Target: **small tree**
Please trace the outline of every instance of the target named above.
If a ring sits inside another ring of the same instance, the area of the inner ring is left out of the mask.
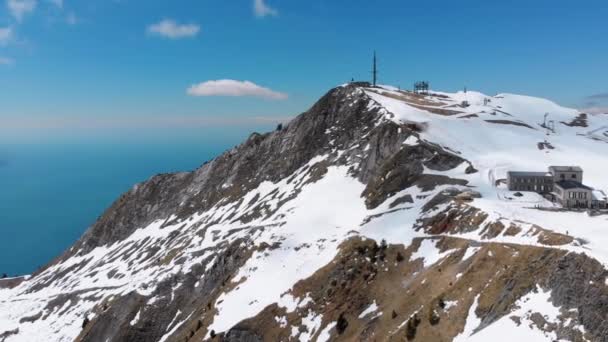
[[[383,240],[382,238],[380,247],[382,250],[386,250],[388,246],[387,243],[387,242],[384,238]]]
[[[412,340],[415,338],[418,325],[420,324],[420,319],[417,314],[415,314],[407,321],[406,330],[406,337],[408,340]]]
[[[8,277],[9,276],[5,273],[3,273],[1,278],[4,279]]]
[[[404,256],[400,253],[402,252],[398,252],[396,257],[396,261],[398,262],[402,262],[404,260]]]
[[[349,324],[347,320],[345,319],[344,314],[345,313],[341,313],[337,321],[336,326],[336,330],[338,334],[341,334],[345,331]]]
[[[276,130],[279,131],[281,131],[283,128],[283,124],[281,123],[280,122],[277,126]]]

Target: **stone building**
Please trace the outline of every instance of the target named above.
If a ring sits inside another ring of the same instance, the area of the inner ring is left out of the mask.
[[[575,181],[582,184],[583,182],[583,171],[581,167],[575,166],[550,166],[549,171],[553,176],[555,182],[563,181],[568,180]]]
[[[507,174],[507,185],[509,190],[514,191],[532,191],[538,193],[551,200],[560,203],[563,207],[570,208],[593,208],[604,209],[608,207],[608,198],[603,191],[594,189],[583,184],[583,170],[577,166],[550,166],[547,172],[509,171]]]
[[[516,191],[533,191],[542,194],[547,194],[553,191],[554,180],[553,175],[547,172],[538,172],[516,171],[508,171],[507,183],[509,190]]]
[[[554,199],[564,207],[569,208],[591,208],[592,195],[593,189],[579,182],[572,180],[562,180],[555,183],[553,195],[556,197]]]

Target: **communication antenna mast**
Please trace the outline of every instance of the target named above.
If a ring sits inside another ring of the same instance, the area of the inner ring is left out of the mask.
[[[373,62],[373,66],[372,71],[373,81],[372,83],[375,88],[377,81],[377,72],[378,74],[377,67],[377,63],[376,52],[374,49]]]
[[[467,87],[465,86],[464,88],[464,92],[465,100],[461,102],[462,107],[469,107],[468,97],[467,96]]]
[[[549,123],[549,128],[554,134],[556,133],[555,128],[555,122],[554,120],[550,120]]]

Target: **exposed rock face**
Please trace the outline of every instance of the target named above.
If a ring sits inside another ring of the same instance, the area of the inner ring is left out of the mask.
[[[79,341],[233,341],[244,342],[306,340],[448,341],[490,328],[502,319],[533,327],[549,339],[608,341],[606,269],[594,259],[567,250],[583,244],[571,236],[521,221],[508,221],[472,204],[483,195],[470,182],[482,173],[461,152],[422,138],[426,124],[388,120],[394,115],[372,97],[383,92],[366,84],[354,83],[331,90],[312,107],[279,130],[263,134],[253,133],[245,142],[191,172],[158,175],[136,186],[119,198],[78,241],[76,245],[28,281],[0,285],[17,289],[15,300],[35,303],[18,318],[22,326],[0,330],[0,342],[24,340],[34,334],[19,328],[69,317],[70,333],[43,332]],[[320,194],[310,189],[337,174],[348,178],[353,188],[327,188],[323,194],[338,192],[331,204],[338,207],[352,198],[364,213],[357,221],[342,217],[338,221],[313,204]],[[395,91],[390,98],[437,115],[474,120],[478,115],[448,109],[447,95],[425,96]],[[258,290],[278,284],[295,268],[304,275],[268,300],[267,292],[251,299],[239,292],[263,267],[279,271],[264,279]],[[523,298],[545,292],[559,312],[554,318],[534,310],[525,311]],[[370,239],[392,224],[394,234],[408,243],[395,243]],[[533,127],[521,122],[493,120],[490,124],[529,131]],[[250,312],[234,323],[225,317],[226,312]],[[304,262],[271,268],[282,260],[297,260],[300,252]],[[228,295],[244,296],[236,310]],[[299,217],[294,213],[307,204],[314,209]],[[516,238],[532,239],[534,246],[518,244]],[[306,216],[323,212],[318,220],[306,221]],[[480,321],[475,327],[467,327],[473,316]],[[306,222],[293,231],[292,220]],[[314,262],[317,267],[310,271],[304,266]],[[298,233],[310,239],[294,239]],[[262,302],[258,310],[249,309]],[[49,299],[39,294],[52,293]]]
[[[605,318],[608,307],[608,291],[605,281],[608,274],[604,267],[598,262],[584,255],[568,254],[557,260],[556,265],[547,283],[552,291],[554,304],[571,308],[584,308],[583,310],[579,310],[576,319],[584,326],[586,330],[600,341],[608,341],[608,325]]]
[[[127,193],[120,197],[86,233],[79,242],[76,249],[81,248],[84,253],[95,247],[124,239],[136,229],[156,220],[174,215],[178,218],[188,217],[193,213],[208,210],[221,200],[225,202],[238,201],[244,193],[259,186],[262,181],[278,181],[290,175],[313,157],[367,139],[373,144],[373,149],[360,171],[360,178],[365,181],[384,159],[398,150],[403,137],[407,137],[406,132],[399,134],[395,124],[386,122],[380,127],[373,128],[378,120],[378,109],[367,110],[368,102],[363,95],[353,86],[336,88],[324,96],[308,111],[297,117],[279,131],[263,134],[253,133],[248,140],[190,173],[163,174],[137,185]],[[360,152],[353,150],[334,162],[340,163]],[[376,132],[364,138],[372,129]]]
[[[75,249],[85,253],[96,247],[124,239],[136,229],[157,220],[175,215],[179,219],[209,209],[219,202],[237,201],[249,190],[256,188],[263,181],[276,182],[290,175],[309,161],[314,156],[337,150],[351,148],[332,163],[345,164],[347,160],[365,157],[353,172],[361,182],[367,183],[368,206],[374,207],[398,190],[415,184],[433,187],[439,184],[467,184],[462,180],[450,180],[445,177],[422,176],[424,166],[434,170],[443,171],[451,169],[462,163],[463,159],[436,146],[422,142],[417,146],[403,148],[402,142],[416,132],[406,125],[400,126],[390,121],[381,121],[379,117],[380,108],[369,108],[369,99],[353,85],[334,89],[321,98],[310,110],[297,117],[281,130],[263,134],[253,133],[246,142],[234,148],[190,173],[162,174],[136,186],[117,200],[84,235]],[[369,153],[363,153],[363,148],[369,144]],[[390,171],[391,177],[384,179]]]
[[[212,265],[204,264],[198,265],[188,274],[179,275],[161,282],[151,296],[160,298],[155,306],[146,305],[145,298],[133,292],[106,305],[102,305],[102,309],[83,331],[78,340],[83,341],[152,341],[158,340],[167,332],[169,324],[178,312],[197,312],[201,314],[211,309],[210,305],[216,298],[219,292],[227,286],[227,282],[243,264],[250,254],[246,241],[237,240],[226,249]],[[191,331],[196,332],[202,328],[203,322],[196,319]],[[196,283],[205,272],[204,282]],[[178,284],[182,284],[177,291],[173,291],[173,287]],[[205,273],[206,265],[211,268]],[[134,319],[139,315],[138,319],[134,323]]]

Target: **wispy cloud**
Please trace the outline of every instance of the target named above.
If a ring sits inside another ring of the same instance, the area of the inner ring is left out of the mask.
[[[72,12],[71,12],[67,14],[66,19],[66,23],[70,25],[74,25],[78,24],[79,20],[77,16]]]
[[[165,19],[156,24],[150,25],[147,29],[148,33],[160,36],[171,39],[176,39],[192,37],[197,35],[200,31],[200,27],[195,24],[180,24],[170,19]]]
[[[271,7],[265,3],[265,0],[254,0],[253,5],[254,12],[255,16],[259,17],[274,16],[278,15],[278,11],[274,8]]]
[[[263,87],[249,81],[242,81],[227,79],[220,80],[212,80],[193,85],[187,89],[187,94],[194,96],[234,96],[238,97],[243,96],[251,96],[274,100],[283,100],[288,98],[287,94]]]
[[[582,103],[582,107],[581,105],[580,111],[591,114],[608,114],[608,92],[603,92],[584,97]]]
[[[585,108],[580,109],[580,111],[591,114],[608,114],[608,107],[604,107],[598,106],[597,107],[593,107]]]
[[[604,92],[606,93],[600,93],[588,96],[587,95],[587,99],[600,100],[608,100],[608,92]]]
[[[10,58],[6,57],[0,56],[0,65],[2,65],[9,66],[14,64],[14,60]]]
[[[0,27],[0,46],[3,46],[8,44],[12,38],[13,36],[13,31],[12,27]]]
[[[24,16],[34,11],[37,5],[36,0],[6,0],[6,4],[7,8],[13,17],[19,22],[24,18]]]

